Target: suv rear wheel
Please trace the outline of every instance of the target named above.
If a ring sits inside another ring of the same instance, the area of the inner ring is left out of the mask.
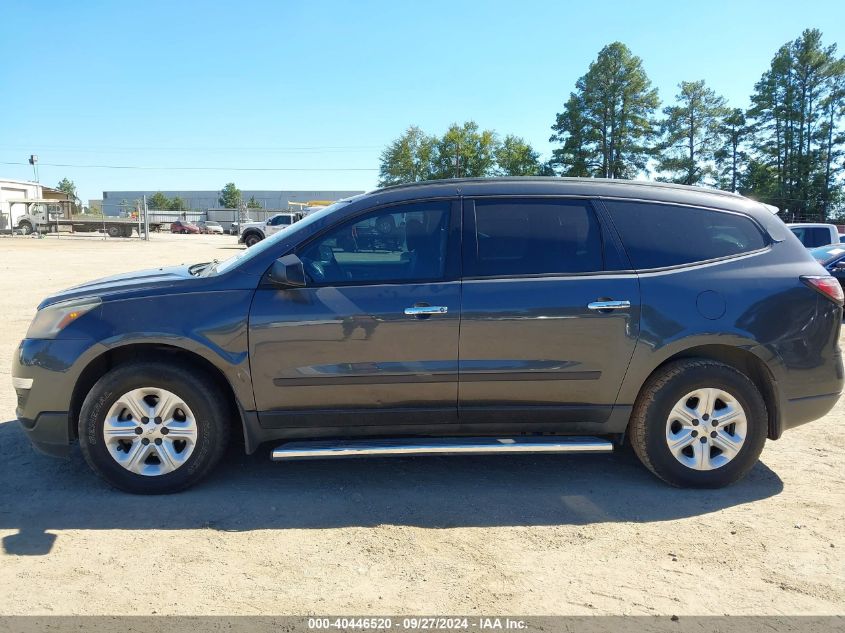
[[[742,478],[756,463],[764,445],[767,434],[768,417],[766,407],[760,392],[749,378],[734,368],[719,362],[703,359],[690,359],[669,363],[650,377],[644,386],[636,402],[629,427],[632,446],[642,463],[657,476],[673,486],[712,488],[728,485]]]
[[[103,376],[94,386],[84,401],[80,414],[79,427],[80,446],[85,459],[94,471],[115,487],[128,492],[143,494],[156,494],[176,492],[192,485],[205,476],[221,458],[228,441],[230,408],[211,382],[200,374],[178,366],[149,362],[139,362],[120,366]]]

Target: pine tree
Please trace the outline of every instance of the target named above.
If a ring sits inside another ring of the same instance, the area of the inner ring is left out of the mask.
[[[843,116],[843,96],[840,89],[845,73],[845,65],[835,58],[836,45],[823,46],[821,31],[809,28],[797,39],[781,47],[773,59],[770,67],[755,86],[749,117],[753,120],[755,159],[769,167],[773,182],[763,187],[770,194],[763,200],[781,208],[789,218],[799,220],[826,220],[830,207],[841,191],[836,179],[843,166],[835,160],[842,147],[841,123]]]
[[[556,132],[550,137],[549,142],[562,142],[562,147],[554,150],[550,164],[556,166],[561,166],[561,176],[574,177],[585,177],[591,175],[591,168],[598,166],[590,163],[590,151],[587,140],[591,131],[583,114],[584,106],[582,100],[578,94],[572,93],[566,103],[563,112],[557,114],[556,123],[552,128]]]
[[[655,133],[654,112],[659,105],[658,96],[643,68],[640,58],[633,55],[627,46],[618,41],[604,47],[586,73],[576,84],[576,88],[552,127],[554,133],[552,139],[563,143],[563,148],[556,153],[555,159],[565,174],[597,176],[611,178],[631,178],[644,168],[652,153],[649,144]]]
[[[658,179],[682,184],[693,185],[702,184],[715,170],[713,164],[719,143],[719,129],[722,118],[728,113],[725,103],[725,99],[706,86],[704,80],[692,82],[683,82],[679,84],[680,91],[676,96],[676,105],[668,106],[664,109],[665,118],[662,122],[663,139],[658,167],[658,171],[667,172],[668,176]]]
[[[747,153],[745,145],[749,135],[749,130],[744,112],[738,108],[734,108],[721,121],[718,128],[721,145],[715,152],[714,157],[716,162],[718,186],[722,189],[734,192],[738,190],[739,184],[747,164]]]

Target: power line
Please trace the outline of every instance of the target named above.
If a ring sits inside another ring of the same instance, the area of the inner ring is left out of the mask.
[[[52,163],[38,163],[43,166],[70,168],[114,169],[121,170],[151,170],[184,171],[190,170],[201,171],[253,171],[276,172],[292,171],[297,172],[336,172],[349,171],[353,172],[364,171],[378,171],[378,168],[356,168],[334,167],[317,168],[297,167],[286,168],[282,167],[228,167],[206,166],[177,166],[171,167],[149,166],[114,165],[87,165]],[[20,162],[10,162],[0,161],[4,165],[27,165],[30,163]]]
[[[63,145],[43,145],[35,143],[25,146],[4,146],[5,149],[30,149],[35,146],[40,150],[69,151],[236,151],[297,152],[304,151],[315,152],[324,151],[328,152],[359,151],[382,149],[384,145],[332,146],[188,146],[87,146]]]

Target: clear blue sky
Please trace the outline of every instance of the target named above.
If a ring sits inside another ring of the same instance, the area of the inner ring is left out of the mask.
[[[379,150],[412,123],[439,134],[452,122],[475,119],[481,126],[524,137],[545,155],[550,154],[549,127],[575,82],[605,43],[622,40],[638,55],[665,102],[674,96],[678,81],[704,79],[735,106],[745,107],[753,86],[779,46],[811,26],[822,29],[827,43],[837,42],[845,54],[845,4],[842,0],[776,1],[567,2],[354,1],[173,1],[3,0],[0,4],[0,177],[31,179],[31,167],[1,163],[25,162],[31,152],[39,154],[41,182],[52,185],[65,175],[76,182],[82,199],[99,198],[103,190],[218,189],[233,179],[241,189],[368,189],[376,185]],[[47,166],[43,163],[163,167],[304,168],[314,171],[217,171],[113,169]]]

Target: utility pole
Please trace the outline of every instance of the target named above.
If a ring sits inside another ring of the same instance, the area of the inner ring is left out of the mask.
[[[149,223],[147,202],[146,195],[144,195],[143,198],[144,225],[144,240],[148,242],[150,237],[149,233],[150,229],[149,228]]]
[[[456,171],[456,178],[460,178],[460,162],[461,158],[460,153],[460,144],[459,141],[456,145],[456,157],[455,161]]]

